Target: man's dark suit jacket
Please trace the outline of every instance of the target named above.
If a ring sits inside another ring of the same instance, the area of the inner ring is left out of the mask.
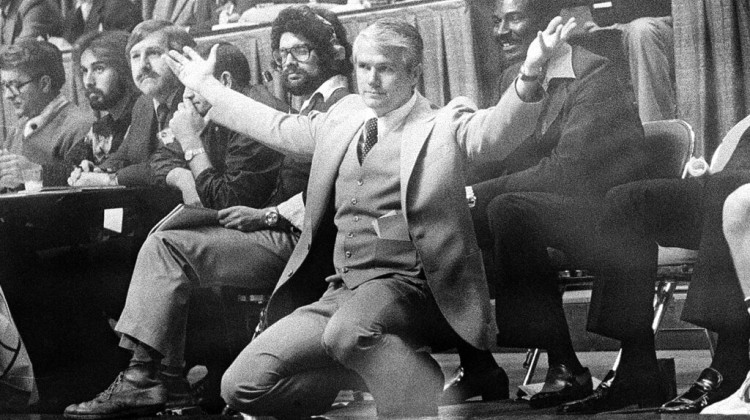
[[[538,122],[536,131],[502,162],[483,167],[479,178],[487,181],[476,183],[473,188],[478,200],[475,212],[484,212],[490,200],[501,193],[530,191],[556,193],[599,202],[611,187],[644,177],[649,158],[646,153],[643,129],[634,106],[623,99],[622,88],[616,82],[615,70],[608,60],[581,47],[573,47],[573,69],[577,79],[552,79],[548,88],[545,107]]]
[[[87,20],[83,23],[75,8],[68,11],[63,26],[63,37],[72,44],[82,35],[89,32],[96,31],[123,30],[129,32],[142,20],[140,9],[134,3],[129,0],[93,0],[91,10]]]
[[[40,36],[61,36],[61,16],[59,8],[56,3],[51,0],[9,0],[1,2],[3,12],[0,16],[0,44],[11,44],[22,38],[36,38]]]
[[[150,96],[143,95],[135,101],[132,112],[132,122],[130,128],[118,150],[102,164],[101,168],[109,172],[117,172],[118,184],[127,186],[152,185],[154,181],[152,170],[149,162],[152,155],[162,143],[157,136],[158,126],[153,100]],[[169,113],[167,121],[172,117],[182,99],[183,88],[181,87],[176,93],[169,107]]]

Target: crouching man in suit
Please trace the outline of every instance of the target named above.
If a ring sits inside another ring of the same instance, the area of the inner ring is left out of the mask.
[[[276,322],[247,346],[223,376],[222,395],[231,408],[251,414],[282,416],[312,415],[326,411],[340,390],[362,380],[373,394],[380,416],[435,416],[443,379],[439,366],[423,348],[453,345],[458,336],[475,347],[487,348],[496,336],[486,281],[464,191],[466,162],[473,158],[496,158],[514,147],[510,139],[523,139],[531,130],[540,111],[538,82],[518,79],[496,107],[478,112],[463,98],[437,110],[415,90],[422,70],[422,40],[415,27],[396,19],[381,19],[361,32],[355,41],[354,52],[359,94],[345,97],[324,114],[312,113],[307,117],[282,114],[223,88],[211,78],[214,56],[205,61],[187,47],[184,55],[170,52],[171,65],[183,83],[212,102],[211,117],[274,148],[312,161],[303,233],[268,305],[268,320]],[[563,28],[558,17],[538,37],[526,59],[534,67],[544,65],[572,24]],[[324,280],[329,285],[322,296],[307,292]]]

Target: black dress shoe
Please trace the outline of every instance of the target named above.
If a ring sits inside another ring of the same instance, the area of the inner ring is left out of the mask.
[[[564,365],[560,364],[549,366],[545,381],[541,391],[530,398],[529,403],[531,407],[536,409],[541,408],[554,407],[566,402],[583,398],[589,395],[593,392],[593,386],[590,371],[586,368],[583,374],[575,375]]]
[[[610,370],[598,387],[588,397],[563,404],[557,408],[557,414],[592,414],[623,409],[624,408],[634,406],[640,409],[658,407],[664,400],[661,395],[658,377],[654,375],[644,375],[643,380],[633,381],[622,379],[615,380],[615,371]]]
[[[733,393],[734,390],[722,389],[723,377],[720,372],[710,367],[703,370],[699,377],[694,383],[685,393],[666,403],[658,410],[662,413],[699,413],[701,410],[709,405],[724,399]]]
[[[463,367],[459,367],[451,378],[445,383],[439,405],[452,405],[459,404],[470,398],[481,395],[483,401],[494,401],[509,398],[509,380],[504,370],[500,367],[479,373],[475,372],[468,373],[464,371]]]

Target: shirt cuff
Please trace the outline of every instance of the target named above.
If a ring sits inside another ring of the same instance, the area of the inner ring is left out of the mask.
[[[296,228],[301,231],[304,223],[305,209],[302,193],[298,193],[298,194],[284,202],[280,203],[277,207],[279,215],[291,223]]]

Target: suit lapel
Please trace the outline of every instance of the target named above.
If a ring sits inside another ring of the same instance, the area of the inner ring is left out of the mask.
[[[171,14],[170,19],[173,22],[177,21],[178,16],[179,17],[183,10],[186,6],[188,2],[188,0],[176,0],[176,2]]]
[[[98,31],[100,23],[103,23],[102,20],[104,4],[104,0],[95,0],[92,5],[92,7],[88,19],[85,24],[86,28],[86,32],[91,31]]]
[[[348,148],[352,141],[356,141],[356,135],[363,125],[366,118],[365,113],[353,112],[347,118],[347,123],[342,124],[316,146],[311,168],[309,188],[307,198],[308,202],[306,206],[309,210],[312,223],[312,233],[316,232],[323,215],[331,200],[339,168]]]
[[[401,196],[402,206],[402,210],[406,210],[406,190],[415,165],[420,153],[423,148],[428,137],[434,126],[434,112],[431,108],[430,102],[418,93],[417,101],[414,107],[405,120],[401,139],[400,162]]]

